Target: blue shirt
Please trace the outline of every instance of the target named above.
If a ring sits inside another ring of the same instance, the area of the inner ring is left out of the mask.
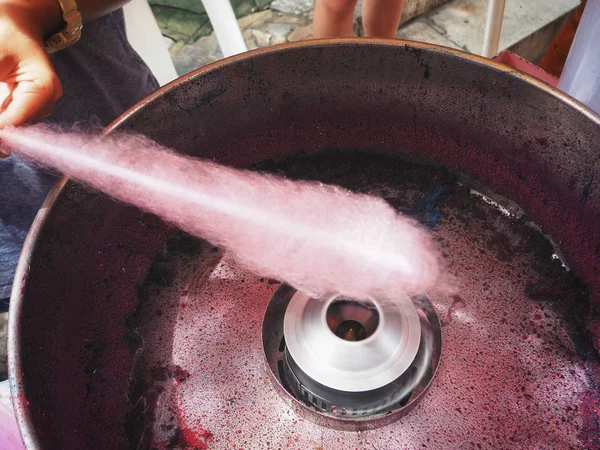
[[[158,88],[158,84],[148,68],[126,40],[123,12],[119,10],[97,20],[85,24],[80,41],[71,47],[54,55],[52,61],[63,86],[64,95],[58,104],[55,112],[48,122],[59,124],[98,127],[107,125],[128,108]],[[29,229],[47,194],[59,177],[28,166],[14,156],[0,160],[0,300],[10,297],[11,288],[20,252]]]

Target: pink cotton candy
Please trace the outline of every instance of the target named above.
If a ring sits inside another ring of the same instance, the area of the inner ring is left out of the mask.
[[[382,199],[353,193],[343,189],[312,182],[297,182],[222,166],[206,161],[179,155],[145,138],[128,135],[100,137],[76,133],[58,133],[40,126],[0,131],[0,138],[20,156],[57,170],[115,198],[155,214],[186,231],[223,248],[258,275],[285,281],[308,294],[320,298],[335,294],[360,300],[374,297],[391,299],[404,292],[422,291],[433,287],[440,277],[440,264],[429,235],[411,219],[401,216]]]

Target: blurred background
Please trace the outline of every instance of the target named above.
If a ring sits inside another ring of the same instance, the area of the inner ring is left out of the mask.
[[[398,38],[432,43],[476,53],[481,53],[488,4],[488,0],[405,0],[402,22],[397,34]],[[199,0],[147,0],[173,62],[177,74],[181,75],[223,57],[222,51],[203,2]],[[507,49],[535,64],[539,64],[560,33],[570,22],[581,4],[580,0],[510,0],[506,2],[499,46],[499,52]],[[312,38],[312,17],[314,4],[313,0],[231,0],[230,3],[247,48],[251,49]],[[355,14],[355,33],[360,36],[362,31],[360,12],[361,0],[359,0]],[[228,0],[215,0],[221,4]]]

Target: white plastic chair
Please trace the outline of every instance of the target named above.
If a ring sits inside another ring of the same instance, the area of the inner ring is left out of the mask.
[[[207,13],[209,19],[212,25],[223,54],[226,57],[245,52],[248,50],[236,19],[234,11],[229,0],[202,0],[203,5]]]
[[[133,0],[124,6],[125,21],[127,36],[131,45],[146,63],[154,74],[161,86],[170,82],[178,76],[162,35],[147,0]],[[214,30],[222,52],[225,57],[248,51],[236,18],[232,6],[228,0],[201,0]]]
[[[488,10],[484,33],[484,38],[482,50],[482,56],[488,58],[492,58],[496,56],[498,52],[500,38],[505,6],[505,0],[489,0],[488,5]]]

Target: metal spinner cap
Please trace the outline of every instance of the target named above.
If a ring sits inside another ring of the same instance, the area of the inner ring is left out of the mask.
[[[347,392],[363,392],[378,389],[391,383],[402,375],[410,366],[418,352],[421,336],[421,328],[419,316],[410,298],[406,295],[392,301],[380,302],[373,300],[366,302],[357,302],[334,297],[326,301],[315,299],[297,291],[290,302],[285,314],[283,329],[287,350],[294,361],[303,372],[315,381],[329,388]]]

